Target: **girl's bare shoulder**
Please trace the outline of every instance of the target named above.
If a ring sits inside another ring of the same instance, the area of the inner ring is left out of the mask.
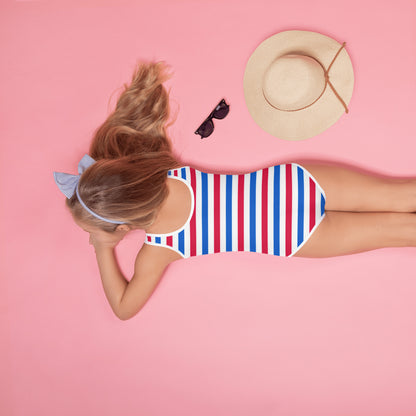
[[[164,247],[150,245],[145,243],[137,255],[135,263],[135,274],[140,275],[153,276],[157,278],[162,274],[165,269],[171,262],[182,259],[182,256],[174,250]]]

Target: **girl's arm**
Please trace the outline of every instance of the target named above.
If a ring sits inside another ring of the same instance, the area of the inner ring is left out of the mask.
[[[115,315],[122,320],[129,319],[139,312],[153,292],[161,278],[165,269],[169,263],[180,258],[180,255],[169,249],[151,246],[144,244],[137,256],[135,263],[135,270],[132,278],[129,283],[122,273],[117,262],[115,251],[115,247],[125,233],[119,239],[115,239],[111,242],[91,236],[91,241],[95,248],[96,256],[105,294]]]

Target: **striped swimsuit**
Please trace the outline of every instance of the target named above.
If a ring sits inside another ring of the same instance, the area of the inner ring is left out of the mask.
[[[284,164],[241,175],[231,175],[204,173],[189,167],[175,169],[168,171],[168,177],[183,181],[188,187],[192,196],[192,207],[187,221],[180,229],[168,234],[146,234],[145,243],[152,245],[170,248],[186,258],[191,256],[221,252],[242,251],[272,254],[282,256],[292,256],[307,240],[325,216],[325,194],[313,177],[302,167],[296,164]]]

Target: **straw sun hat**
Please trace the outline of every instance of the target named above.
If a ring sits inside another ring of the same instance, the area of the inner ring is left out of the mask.
[[[281,32],[270,37],[259,45],[248,60],[244,77],[244,91],[246,103],[250,113],[256,123],[267,132],[279,138],[289,140],[301,140],[319,134],[336,122],[343,113],[347,112],[353,89],[354,77],[352,63],[344,45],[329,37],[315,32],[293,30]]]

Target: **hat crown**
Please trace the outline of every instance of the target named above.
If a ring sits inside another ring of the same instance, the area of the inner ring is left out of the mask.
[[[326,86],[325,71],[321,64],[315,59],[309,56],[294,54],[288,54],[275,59],[266,70],[264,74],[262,87],[264,96],[271,105],[279,110],[294,111],[307,107],[313,103],[320,97]]]

